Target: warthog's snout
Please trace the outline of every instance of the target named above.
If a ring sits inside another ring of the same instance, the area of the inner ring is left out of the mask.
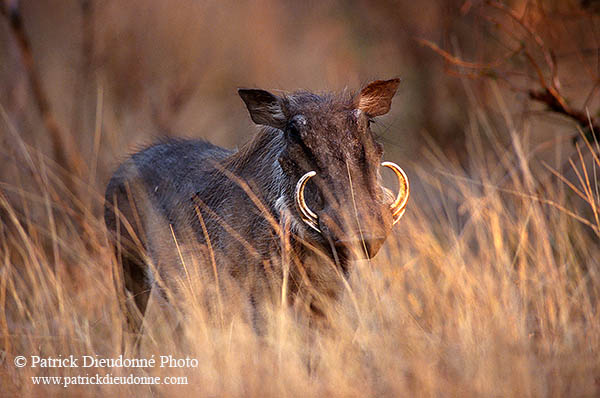
[[[356,236],[346,239],[341,239],[336,241],[335,244],[336,251],[342,256],[346,258],[351,258],[355,257],[360,258],[366,258],[370,259],[376,255],[386,239],[386,236],[376,235],[364,235],[360,236]]]
[[[328,244],[334,258],[344,263],[348,261],[373,258],[379,251],[392,230],[393,217],[387,205],[379,211],[375,208],[370,211],[361,211],[354,217],[339,218],[353,211],[352,210],[329,206],[318,212],[319,228],[324,239]]]

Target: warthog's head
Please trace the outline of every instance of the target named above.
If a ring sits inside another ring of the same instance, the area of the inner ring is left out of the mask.
[[[394,225],[404,213],[409,194],[408,179],[400,167],[390,162],[383,162],[383,149],[369,127],[375,117],[386,114],[399,84],[399,78],[385,81],[375,81],[363,88],[358,95],[320,95],[304,92],[278,96],[263,90],[251,89],[240,89],[239,93],[246,104],[254,123],[280,129],[285,143],[278,159],[286,182],[285,204],[297,221],[296,227],[305,240],[325,248],[334,259],[371,258],[377,253]],[[384,166],[395,172],[399,182],[399,191],[397,195],[382,186],[381,171]]]

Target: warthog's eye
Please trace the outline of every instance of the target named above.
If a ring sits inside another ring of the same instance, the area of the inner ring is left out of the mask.
[[[302,138],[308,124],[305,115],[297,115],[290,119],[288,126],[288,131],[293,137],[298,138]]]
[[[290,119],[288,126],[288,129],[289,133],[298,137],[300,137],[302,133],[303,129],[304,130],[308,123],[306,117],[302,115],[297,115]]]

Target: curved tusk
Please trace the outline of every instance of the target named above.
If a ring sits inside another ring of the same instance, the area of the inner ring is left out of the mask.
[[[310,171],[301,177],[296,185],[295,194],[295,199],[296,205],[301,215],[302,220],[312,228],[321,234],[321,231],[318,226],[318,217],[306,204],[304,195],[304,191],[306,184],[310,178],[316,175],[316,171]]]
[[[393,220],[393,224],[396,224],[401,218],[405,211],[409,196],[410,192],[410,188],[408,178],[402,169],[395,163],[386,161],[381,164],[383,167],[387,167],[391,169],[396,175],[398,179],[399,187],[399,191],[394,201],[390,206],[391,211],[392,209]]]

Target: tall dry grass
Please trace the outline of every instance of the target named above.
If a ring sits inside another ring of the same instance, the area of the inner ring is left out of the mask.
[[[140,354],[133,354],[131,342],[123,335],[124,323],[113,282],[118,266],[108,243],[100,211],[101,193],[86,181],[80,181],[77,197],[65,189],[57,167],[23,144],[12,160],[22,168],[13,182],[1,184],[0,205],[3,222],[0,243],[0,324],[3,358],[0,375],[3,396],[182,396],[410,396],[597,396],[600,392],[600,279],[599,144],[581,141],[566,167],[554,173],[537,167],[533,150],[507,116],[506,125],[513,139],[508,149],[497,143],[488,151],[483,141],[495,143],[494,133],[481,109],[474,109],[468,134],[469,170],[461,169],[432,146],[423,164],[412,167],[411,181],[423,183],[423,193],[412,198],[405,215],[379,255],[370,262],[357,263],[339,304],[332,304],[330,328],[311,332],[290,310],[274,301],[263,336],[257,336],[236,302],[223,301],[227,316],[215,322],[184,278],[180,282],[180,302],[172,309],[151,308]],[[17,355],[45,357],[95,355],[116,359],[124,348],[128,356],[198,358],[198,367],[130,369],[116,368],[16,368],[12,362]],[[33,385],[32,376],[83,376],[93,374],[187,376],[188,385],[123,386],[105,385],[49,386]],[[38,190],[25,190],[23,180],[34,180]]]

